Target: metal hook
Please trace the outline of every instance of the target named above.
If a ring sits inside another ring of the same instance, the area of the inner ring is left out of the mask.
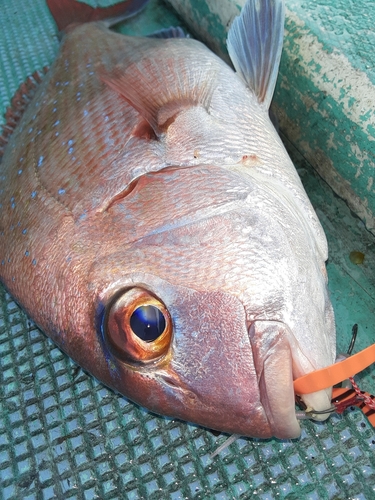
[[[358,324],[354,324],[352,328],[352,336],[347,353],[347,354],[349,357],[352,353],[356,339],[358,331]]]

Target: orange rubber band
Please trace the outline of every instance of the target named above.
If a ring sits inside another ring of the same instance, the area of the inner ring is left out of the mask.
[[[294,390],[296,394],[307,394],[328,388],[341,382],[356,374],[375,362],[375,344],[374,344],[356,354],[352,355],[344,360],[336,363],[327,367],[310,373],[299,378],[294,381]]]

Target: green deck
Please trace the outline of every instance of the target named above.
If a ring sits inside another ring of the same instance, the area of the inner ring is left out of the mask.
[[[0,297],[0,499],[163,499],[296,499],[375,499],[375,431],[359,410],[348,411],[344,416],[335,415],[327,423],[302,422],[302,439],[293,441],[240,439],[212,461],[208,455],[227,438],[223,435],[214,437],[209,431],[177,421],[157,417],[114,394],[81,370],[30,323],[26,316],[1,287]],[[328,94],[324,100],[319,85],[325,78],[319,68],[306,64],[303,37],[325,38],[324,53],[328,56],[338,49],[344,50],[351,67],[360,76],[367,70],[366,83],[375,77],[356,56],[360,51],[375,58],[357,37],[358,23],[365,12],[370,25],[372,5],[362,2],[338,2],[333,15],[326,2],[303,2],[304,8],[296,6],[297,0],[288,0],[287,39],[275,108],[281,111],[281,127],[286,143],[328,237],[330,252],[328,267],[331,295],[336,314],[339,352],[347,349],[353,323],[360,325],[356,351],[375,341],[375,313],[374,236],[366,230],[363,223],[314,171],[311,165],[321,158],[345,178],[360,199],[367,200],[370,211],[369,178],[370,163],[356,164],[360,155],[370,157],[369,120],[354,126],[334,94]],[[58,46],[55,27],[42,0],[0,0],[0,105],[1,116],[21,81],[35,70],[51,63]],[[176,23],[175,18],[159,0],[153,0],[144,13],[127,24],[126,29],[133,34],[142,34]],[[375,393],[375,370],[372,366],[356,378],[362,388]],[[352,250],[361,250],[365,255],[364,265],[355,265],[348,259]],[[202,10],[200,14],[202,30],[209,29],[203,18],[205,1],[199,0]],[[341,44],[339,18],[348,24]],[[362,81],[360,77],[353,99],[358,100]],[[217,39],[222,39],[216,27],[212,31]],[[350,102],[350,88],[342,99]],[[213,27],[219,18],[215,15],[211,20]],[[308,68],[316,77],[310,79]],[[308,27],[300,26],[303,18]]]

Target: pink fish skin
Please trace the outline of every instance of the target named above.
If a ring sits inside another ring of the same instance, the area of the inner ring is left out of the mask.
[[[98,23],[87,23],[69,30],[62,43],[60,52],[10,140],[3,159],[0,192],[0,277],[9,291],[46,334],[87,371],[113,389],[154,412],[191,421],[217,430],[249,436],[289,438],[299,436],[300,428],[295,416],[293,379],[335,361],[335,327],[327,290],[325,266],[327,251],[325,236],[296,172],[267,114],[276,76],[260,79],[252,86],[251,70],[237,68],[247,60],[236,45],[247,44],[243,34],[256,22],[253,0],[248,1],[237,23],[231,28],[235,65],[242,78],[203,45],[192,39],[156,39],[128,37],[111,32]],[[304,396],[305,403],[317,411],[330,406],[330,390]],[[281,0],[264,0],[262,9],[280,9]],[[143,340],[141,330],[151,331],[155,338]],[[278,62],[278,52],[268,58]]]

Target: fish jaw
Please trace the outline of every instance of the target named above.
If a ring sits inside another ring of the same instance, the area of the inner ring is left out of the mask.
[[[173,357],[165,375],[160,373],[158,378],[168,396],[179,400],[178,417],[211,428],[227,432],[264,438],[272,436],[273,432],[269,425],[267,417],[261,404],[252,351],[247,331],[244,307],[238,299],[222,292],[205,292],[186,290],[179,297],[175,304],[174,318],[177,323],[173,349]],[[171,409],[176,407],[174,402]]]
[[[112,379],[98,375],[101,379],[106,378],[108,384],[137,403],[156,413],[190,422],[221,431],[251,437],[289,439],[298,438],[301,431],[296,415],[293,385],[294,373],[301,373],[301,354],[297,341],[288,326],[279,321],[258,320],[248,326],[244,307],[240,300],[230,294],[219,291],[209,292],[173,285],[157,277],[143,273],[130,276],[116,286],[121,288],[144,287],[163,300],[173,320],[173,339],[166,355],[152,363],[130,363],[121,361],[108,347],[105,321],[103,328],[103,344]],[[305,402],[316,411],[328,409],[330,405],[330,390],[309,395]],[[113,290],[107,290],[108,297],[113,296]]]
[[[155,365],[136,368],[116,361],[116,375],[122,391],[134,401],[156,413],[180,419],[220,431],[251,437],[288,439],[299,438],[301,430],[296,416],[293,383],[293,371],[299,363],[299,354],[294,336],[286,325],[277,321],[256,321],[247,329],[243,305],[237,298],[222,292],[201,292],[173,286],[173,303],[169,304],[169,309],[174,319],[175,332],[172,346],[167,356]],[[309,408],[320,411],[330,408],[331,388],[302,398]],[[314,416],[314,420],[325,420],[328,415]],[[227,311],[232,311],[229,318]]]
[[[276,321],[255,321],[250,327],[249,332],[258,380],[262,404],[265,410],[271,426],[276,437],[282,437],[287,434],[291,435],[298,431],[299,425],[289,417],[295,408],[294,400],[293,379],[297,378],[299,373],[306,373],[300,361],[304,358],[295,337],[286,324]],[[331,405],[331,398],[332,388],[305,395],[302,398],[307,407],[319,412],[328,409]],[[316,415],[314,420],[325,420],[329,415],[325,414],[320,416]],[[315,369],[311,364],[310,372]]]
[[[263,386],[259,384],[252,346],[247,327],[244,307],[240,300],[230,294],[219,291],[206,292],[173,285],[158,278],[144,275],[132,276],[131,283],[144,286],[145,281],[154,294],[162,297],[173,320],[174,333],[170,349],[166,356],[154,363],[129,363],[121,361],[109,353],[108,362],[113,368],[113,386],[132,400],[156,413],[187,421],[225,432],[260,438],[275,436],[281,438],[294,438],[299,436],[300,428],[295,415],[291,363],[283,371],[274,387],[275,392],[285,394],[281,402],[275,400],[265,407],[261,394]],[[282,421],[276,424],[269,417],[270,406],[274,415],[280,414]]]

